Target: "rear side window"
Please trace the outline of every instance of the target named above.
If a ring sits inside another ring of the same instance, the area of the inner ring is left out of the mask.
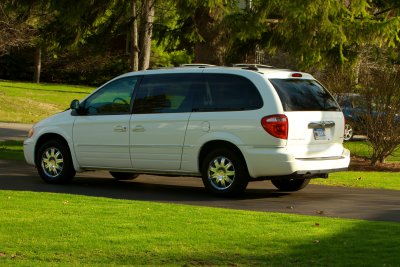
[[[136,94],[134,103],[133,112],[136,114],[169,113],[191,112],[192,108],[193,92],[200,82],[201,74],[164,74],[160,75],[145,75]]]
[[[261,108],[263,104],[262,98],[254,84],[249,80],[241,76],[229,74],[204,74],[204,85],[196,91],[194,111],[225,111],[248,110],[252,110]]]
[[[318,82],[314,80],[296,79],[270,79],[280,98],[283,107],[285,111],[339,111],[340,109],[337,103],[325,88],[321,86]]]

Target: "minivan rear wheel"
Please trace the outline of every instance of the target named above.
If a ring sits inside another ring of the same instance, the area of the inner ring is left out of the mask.
[[[132,180],[138,177],[139,175],[135,173],[125,172],[114,172],[110,171],[110,174],[117,180]]]
[[[275,179],[271,180],[272,184],[281,191],[287,191],[291,192],[300,190],[307,186],[310,181],[310,179],[301,178],[297,179],[291,178],[282,178],[278,179]]]
[[[68,147],[65,143],[59,140],[55,139],[46,142],[41,145],[38,150],[35,159],[35,163],[37,167],[38,172],[40,176],[44,181],[48,183],[59,184],[69,182],[75,175],[75,170],[73,166],[71,155]]]
[[[245,164],[239,155],[232,151],[224,148],[220,148],[212,151],[204,158],[201,170],[203,183],[206,189],[213,194],[221,196],[235,196],[243,193],[247,186],[249,179],[248,171]]]

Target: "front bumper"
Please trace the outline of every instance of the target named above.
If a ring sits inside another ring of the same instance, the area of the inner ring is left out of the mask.
[[[35,142],[34,142],[30,139],[28,139],[24,141],[23,145],[23,149],[25,160],[29,165],[35,165],[34,155],[35,153]]]

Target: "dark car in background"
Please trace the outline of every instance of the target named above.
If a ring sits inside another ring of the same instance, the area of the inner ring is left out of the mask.
[[[338,96],[337,94],[336,99],[340,106],[344,115],[345,119],[345,127],[344,140],[347,141],[351,140],[354,137],[355,133],[360,134],[364,134],[367,132],[363,129],[362,116],[366,111],[365,105],[362,104],[362,100],[359,94],[343,94]]]
[[[345,118],[345,125],[344,140],[348,141],[353,139],[354,135],[368,135],[368,130],[366,126],[365,118],[368,113],[368,105],[366,99],[362,95],[353,93],[337,95],[335,97],[341,108]],[[379,112],[375,110],[376,108],[375,103],[372,103],[370,110],[373,120],[377,119],[382,115],[386,115],[387,113],[383,111]],[[396,124],[400,122],[400,116],[397,112],[395,115],[394,121]]]

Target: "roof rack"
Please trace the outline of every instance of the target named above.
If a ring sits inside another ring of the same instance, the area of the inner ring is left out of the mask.
[[[257,71],[260,69],[258,68],[276,68],[274,67],[269,65],[257,64],[240,63],[236,64],[231,65],[234,67],[239,67],[245,69]]]
[[[210,67],[215,67],[216,65],[209,64],[197,63],[193,63],[189,64],[181,64],[180,67],[197,67],[201,68]]]

